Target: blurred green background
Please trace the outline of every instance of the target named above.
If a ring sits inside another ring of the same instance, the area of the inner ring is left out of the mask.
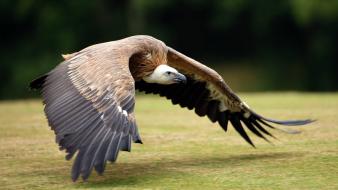
[[[338,39],[338,0],[279,0],[271,1],[255,0],[190,0],[186,1],[178,0],[115,0],[97,1],[6,0],[0,0],[1,18],[0,95],[0,99],[25,98],[36,96],[36,93],[29,92],[27,87],[29,82],[39,75],[47,72],[62,61],[60,54],[77,51],[89,45],[102,42],[115,40],[137,34],[144,34],[151,35],[163,41],[168,45],[189,56],[205,64],[213,67],[222,74],[225,79],[235,91],[272,91],[276,90],[301,91],[338,91],[338,60],[337,53]]]

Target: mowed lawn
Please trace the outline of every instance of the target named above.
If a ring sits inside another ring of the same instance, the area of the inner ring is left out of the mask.
[[[257,146],[256,150],[248,145],[233,129],[230,124],[227,134],[216,124],[212,124],[207,118],[199,118],[191,111],[175,106],[165,99],[154,96],[138,96],[136,104],[136,116],[144,145],[134,144],[131,152],[120,152],[117,163],[107,165],[104,175],[99,177],[94,171],[87,182],[78,181],[73,183],[70,178],[70,171],[72,162],[63,160],[66,153],[59,151],[54,139],[54,134],[47,125],[40,100],[4,101],[0,102],[0,189],[150,189],[309,189],[338,189],[338,94],[259,93],[239,94],[254,110],[268,117],[280,119],[298,119],[307,118],[318,119],[315,123],[302,127],[292,127],[301,130],[302,134],[292,135],[284,134],[278,131],[272,131],[280,140],[271,139],[273,145],[255,137],[249,133]]]

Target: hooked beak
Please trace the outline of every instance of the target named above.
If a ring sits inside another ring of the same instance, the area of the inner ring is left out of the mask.
[[[179,73],[175,73],[175,76],[173,80],[176,82],[174,83],[181,83],[186,84],[187,83],[187,79],[183,74]]]

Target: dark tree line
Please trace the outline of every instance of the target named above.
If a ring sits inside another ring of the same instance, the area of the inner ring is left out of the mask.
[[[261,84],[252,84],[259,86],[258,90],[286,90],[329,91],[338,90],[338,60],[337,56],[338,42],[337,38],[338,30],[338,0],[284,0],[268,1],[258,0],[254,1],[248,0],[190,0],[186,1],[176,0],[124,0],[86,1],[16,0],[1,0],[0,5],[1,22],[0,91],[0,98],[19,98],[33,96],[27,90],[27,84],[35,76],[44,73],[52,68],[62,60],[59,54],[73,52],[92,44],[119,39],[130,35],[141,34],[148,34],[160,39],[184,53],[208,64],[216,64],[226,70],[227,63],[238,68],[239,72],[244,64],[252,68],[260,68]]]

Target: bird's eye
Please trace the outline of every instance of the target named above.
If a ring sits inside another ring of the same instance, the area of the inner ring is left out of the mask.
[[[166,74],[169,75],[172,73],[169,71],[167,71]]]

